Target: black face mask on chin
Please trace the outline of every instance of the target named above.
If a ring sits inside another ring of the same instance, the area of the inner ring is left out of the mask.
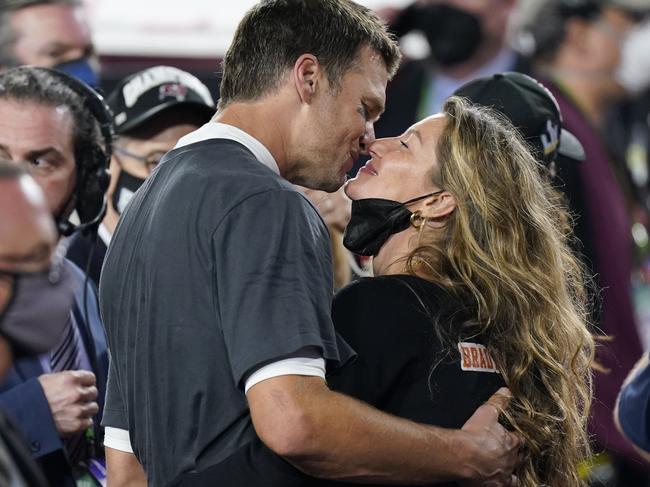
[[[391,200],[376,198],[361,199],[352,201],[350,221],[346,227],[343,242],[344,246],[353,253],[364,256],[375,256],[390,236],[407,229],[411,222],[412,212],[405,206],[442,192],[441,190],[409,200],[403,203]]]
[[[432,56],[436,63],[444,67],[448,67],[463,63],[472,57],[477,51],[483,39],[482,26],[478,17],[470,13],[446,4],[417,6],[417,15],[414,15],[414,28],[423,32],[430,46]]]

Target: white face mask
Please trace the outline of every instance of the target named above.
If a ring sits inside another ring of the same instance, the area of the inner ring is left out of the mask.
[[[650,20],[649,18],[632,30],[626,37],[621,50],[621,61],[616,73],[616,80],[629,94],[634,95],[641,93],[650,86]]]

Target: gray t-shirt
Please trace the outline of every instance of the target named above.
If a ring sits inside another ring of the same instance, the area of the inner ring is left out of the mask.
[[[112,356],[103,425],[129,430],[134,452],[146,470],[150,486],[170,485],[182,472],[199,471],[223,459],[252,438],[253,429],[242,385],[247,375],[259,367],[309,346],[318,347],[327,361],[343,363],[353,354],[344,342],[338,342],[330,317],[332,286],[330,246],[326,227],[309,201],[276,173],[260,163],[241,143],[216,138],[172,150],[133,199],[120,221],[105,260],[100,287],[101,306]]]

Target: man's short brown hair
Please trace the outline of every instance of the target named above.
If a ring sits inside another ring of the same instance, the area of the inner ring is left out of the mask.
[[[338,87],[342,76],[355,63],[361,47],[368,45],[381,54],[390,77],[397,69],[401,56],[395,39],[387,32],[384,24],[372,11],[349,0],[264,0],[250,10],[241,21],[223,62],[223,74],[220,92],[220,108],[234,101],[253,101],[278,88],[284,75],[302,54],[309,53],[317,57],[323,67],[332,86]]]

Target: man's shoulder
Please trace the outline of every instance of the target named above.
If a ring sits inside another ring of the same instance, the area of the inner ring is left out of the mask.
[[[208,139],[171,150],[161,164],[161,173],[167,173],[168,178],[201,184],[209,184],[216,188],[224,188],[232,197],[240,193],[243,197],[270,190],[288,190],[293,191],[293,186],[273,170],[256,158],[250,150],[240,143],[232,140],[224,139]]]
[[[244,145],[234,140],[213,138],[196,142],[176,148],[166,154],[162,161],[163,167],[166,162],[177,161],[182,161],[182,164],[176,163],[180,167],[185,167],[186,163],[205,164],[206,169],[218,172],[224,171],[231,167],[252,169],[265,174],[270,173],[279,176],[257,159],[253,153]]]

